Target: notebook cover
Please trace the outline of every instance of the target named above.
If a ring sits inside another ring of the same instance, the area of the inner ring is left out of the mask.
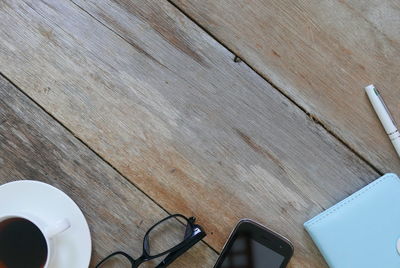
[[[331,268],[400,268],[400,255],[397,249],[397,244],[400,237],[400,179],[394,174],[386,174],[332,207],[323,212],[305,223],[304,226],[310,235]]]

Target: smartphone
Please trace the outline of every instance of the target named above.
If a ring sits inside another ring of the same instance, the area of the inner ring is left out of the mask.
[[[290,241],[282,236],[272,231],[258,223],[248,219],[242,219],[237,225],[229,237],[214,267],[215,268],[285,268],[293,254],[294,249]]]

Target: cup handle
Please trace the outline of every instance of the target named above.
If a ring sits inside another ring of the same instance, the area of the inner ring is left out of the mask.
[[[71,224],[70,223],[67,219],[65,219],[58,221],[51,225],[46,227],[43,231],[46,237],[51,238],[65,231],[70,228]]]

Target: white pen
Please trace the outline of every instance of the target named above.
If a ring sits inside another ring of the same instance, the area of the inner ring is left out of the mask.
[[[365,86],[365,90],[373,107],[381,122],[395,149],[400,158],[400,134],[393,119],[391,115],[380,94],[374,85]]]

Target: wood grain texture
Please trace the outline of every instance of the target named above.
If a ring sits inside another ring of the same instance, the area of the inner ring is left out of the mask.
[[[0,184],[15,180],[30,179],[46,182],[64,191],[79,205],[88,221],[91,232],[93,244],[92,267],[103,257],[116,250],[123,250],[137,257],[141,254],[143,237],[148,228],[168,214],[164,211],[79,141],[36,105],[0,76]],[[176,261],[171,267],[211,267],[215,261],[217,254],[201,242]],[[145,267],[155,267],[153,262],[152,264]]]
[[[379,88],[394,116],[400,123],[400,3],[395,0],[353,0],[325,1],[259,0],[244,1],[228,0],[170,0],[175,4],[270,81],[313,116],[381,171],[386,172],[400,172],[400,161],[371,106],[363,90],[364,86],[373,83]]]
[[[168,210],[197,215],[209,234],[206,241],[219,250],[236,222],[241,218],[252,218],[287,236],[295,243],[296,252],[291,267],[324,267],[324,262],[302,227],[302,223],[372,180],[378,175],[367,165],[245,65],[233,62],[234,56],[168,3],[163,1],[74,1],[21,1],[17,3],[11,0],[2,2],[0,9],[0,35],[1,41],[0,58],[2,72],[122,173]]]

